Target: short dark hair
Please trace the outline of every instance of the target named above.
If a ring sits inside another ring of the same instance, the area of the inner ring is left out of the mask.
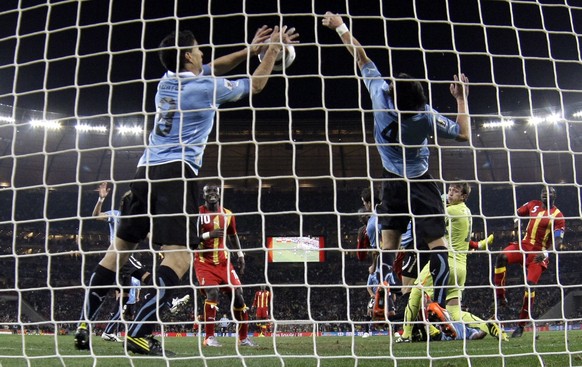
[[[393,82],[393,86],[390,90],[390,94],[395,103],[396,108],[401,111],[423,111],[427,102],[427,98],[422,85],[419,81],[413,79],[411,75],[404,73],[399,73]]]
[[[380,202],[379,197],[376,191],[377,190],[372,190],[371,188],[365,187],[361,192],[360,196],[365,202],[369,202],[373,204],[376,204]]]
[[[180,31],[177,35],[175,31],[164,38],[159,45],[160,50],[158,52],[159,57],[162,64],[167,70],[174,72],[178,72],[184,68],[186,61],[185,54],[191,51],[191,48],[196,44],[196,39],[191,31]],[[180,54],[178,58],[178,50]]]
[[[219,182],[209,181],[203,187],[203,192],[208,187],[216,187],[220,190],[218,191],[222,191],[222,186]]]
[[[361,192],[360,197],[366,202],[371,202],[372,198],[372,194],[370,188],[364,188]]]
[[[542,194],[545,191],[547,191],[548,195],[552,195],[557,196],[557,192],[555,188],[551,186],[547,186],[547,187],[542,188]]]
[[[451,183],[450,186],[454,187],[458,187],[461,191],[461,193],[467,195],[467,200],[471,192],[471,186],[466,182],[454,182],[456,183]]]

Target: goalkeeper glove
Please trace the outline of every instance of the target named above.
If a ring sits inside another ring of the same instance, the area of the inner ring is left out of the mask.
[[[494,239],[494,235],[492,234],[490,234],[487,238],[482,240],[478,242],[478,249],[480,250],[484,250],[491,246],[493,243]]]

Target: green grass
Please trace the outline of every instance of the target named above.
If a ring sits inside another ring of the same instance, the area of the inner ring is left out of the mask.
[[[260,346],[256,348],[236,350],[234,338],[220,338],[223,348],[206,348],[201,346],[201,338],[166,338],[166,347],[177,353],[177,357],[169,360],[159,358],[125,354],[121,343],[104,342],[99,338],[93,338],[93,354],[86,351],[78,351],[73,348],[73,336],[32,336],[0,335],[0,367],[51,367],[55,366],[78,367],[152,367],[156,366],[177,367],[229,367],[233,366],[266,367],[280,366],[291,367],[317,366],[326,367],[342,367],[353,366],[362,367],[385,366],[412,367],[421,366],[448,367],[464,366],[479,367],[509,366],[524,367],[558,367],[582,365],[582,331],[540,332],[540,340],[533,340],[533,333],[525,333],[523,337],[502,344],[490,337],[481,340],[464,343],[460,341],[402,344],[391,344],[391,337],[379,336],[366,339],[347,337],[300,337],[254,338]]]

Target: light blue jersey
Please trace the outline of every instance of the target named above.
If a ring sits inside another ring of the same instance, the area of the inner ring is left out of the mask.
[[[381,275],[379,271],[374,272],[376,273],[370,274],[368,275],[367,286],[372,288],[372,292],[376,293],[377,290],[380,283]],[[391,271],[387,271],[385,276],[384,277],[384,281],[386,281],[391,286],[396,284],[396,279],[395,281],[394,273]]]
[[[412,222],[411,220],[408,224],[406,232],[402,234],[401,243],[401,248],[406,249],[410,248],[413,249],[414,247],[413,242],[414,244],[414,239],[412,233]]]
[[[199,76],[191,72],[184,72],[176,73],[169,71],[165,74],[159,83],[155,99],[157,111],[153,128],[149,137],[149,142],[137,166],[159,165],[179,161],[185,161],[197,175],[198,170],[202,165],[203,153],[210,133],[214,124],[215,113],[219,106],[226,102],[237,101],[249,94],[250,88],[250,79],[231,80],[210,76],[211,70],[210,65],[204,65],[202,72]]]
[[[129,294],[127,304],[135,304],[137,301],[137,294],[141,286],[141,281],[134,277],[131,277],[131,287],[129,291]]]
[[[453,322],[452,324],[455,329],[456,333],[456,337],[455,340],[441,332],[441,339],[439,339],[443,341],[458,340],[462,340],[464,339],[469,340],[473,340],[480,331],[479,329],[473,328],[467,326],[461,322]]]
[[[109,226],[110,234],[110,244],[114,243],[115,239],[116,229],[118,227],[120,219],[121,212],[118,210],[110,210],[103,213],[107,215],[107,222]]]
[[[377,214],[376,213],[372,213],[369,218],[367,223],[366,230],[370,243],[370,247],[374,249],[378,248],[377,243],[377,237],[381,232],[381,225],[378,220]]]
[[[368,278],[367,285],[372,287],[373,292],[376,292],[377,287],[380,283],[380,279],[383,278],[381,274],[385,274],[384,281],[386,281],[391,285],[395,285],[395,279],[391,268],[389,268],[386,266],[382,270],[382,264],[380,260],[377,263],[376,271],[372,274],[369,274]],[[381,234],[382,227],[378,220],[377,213],[372,213],[369,218],[367,224],[366,231],[370,241],[370,247],[374,249],[378,249],[378,238]]]
[[[373,293],[376,293],[379,283],[380,285],[380,280],[379,280],[381,276],[378,271],[377,271],[372,274],[369,274],[368,276],[367,285],[369,288],[370,286]]]
[[[370,94],[374,113],[374,136],[377,147],[382,160],[383,167],[388,171],[399,176],[413,178],[418,177],[427,172],[429,159],[428,138],[436,132],[437,136],[444,138],[453,139],[459,135],[460,127],[457,123],[443,116],[426,104],[424,112],[405,118],[399,124],[399,117],[395,110],[394,102],[388,93],[390,85],[384,80],[373,62],[369,62],[360,69],[366,86]]]

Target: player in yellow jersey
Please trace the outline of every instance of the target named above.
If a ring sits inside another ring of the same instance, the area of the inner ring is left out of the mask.
[[[466,279],[467,255],[470,248],[469,244],[472,230],[472,221],[471,212],[465,203],[471,193],[471,187],[467,182],[449,184],[448,188],[446,214],[447,241],[450,245],[448,259],[450,270],[450,275],[446,299],[446,311],[432,303],[427,306],[427,314],[430,321],[439,321],[443,332],[453,339],[456,339],[456,330],[451,321],[466,321],[470,327],[477,327],[495,337],[499,337],[506,341],[507,336],[494,322],[485,322],[476,316],[461,310],[460,302],[463,289]],[[410,341],[413,327],[412,322],[416,319],[421,307],[423,291],[432,297],[432,278],[429,265],[425,265],[416,281],[405,311],[404,332],[397,342],[403,342]],[[493,240],[491,235],[485,240],[481,241],[481,248]]]

